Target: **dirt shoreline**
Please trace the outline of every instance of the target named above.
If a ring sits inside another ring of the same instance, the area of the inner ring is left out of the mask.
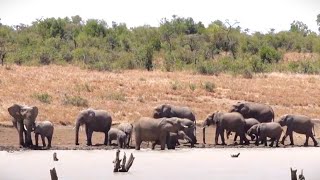
[[[74,143],[75,132],[72,126],[55,126],[55,130],[54,135],[52,142],[52,146],[50,150],[108,150],[117,149],[117,147],[114,143],[112,146],[106,146],[102,144],[104,140],[104,133],[94,133],[92,141],[94,145],[92,146],[85,146],[86,140],[84,130],[80,131],[79,136],[79,141],[80,145],[76,146]],[[0,137],[0,151],[6,151],[10,152],[15,151],[46,150],[41,148],[42,144],[41,139],[39,142],[39,148],[32,149],[26,148],[19,148],[18,143],[18,134],[15,128],[11,126],[7,125],[3,126],[1,124],[0,129],[1,136]],[[238,145],[239,139],[235,144],[233,141],[233,134],[230,139],[226,140],[227,145],[224,146],[220,145],[213,145],[214,135],[214,131],[215,129],[211,127],[207,128],[206,135],[206,140],[207,144],[202,144],[202,132],[200,132],[201,127],[197,127],[197,136],[198,144],[196,144],[194,148],[221,148],[219,149],[228,148],[267,148],[276,148],[274,147],[264,147],[264,145],[256,146],[251,140],[250,145]],[[286,144],[289,144],[289,138],[286,139],[285,145],[279,144],[281,146],[278,148],[286,148],[303,147],[305,140],[305,135],[294,134],[294,141],[295,145],[291,146]],[[190,148],[190,144],[187,144],[182,142],[180,146],[177,147],[177,149],[181,149]],[[142,142],[141,148],[145,149],[147,148],[151,149],[151,143]],[[309,138],[309,147],[314,147],[313,142]],[[134,149],[134,137],[130,148],[130,149]],[[157,145],[155,150],[160,150],[159,144]],[[318,137],[315,138],[320,141]],[[35,142],[33,136],[33,142]]]

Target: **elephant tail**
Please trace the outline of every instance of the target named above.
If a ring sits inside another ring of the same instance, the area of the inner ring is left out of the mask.
[[[316,135],[314,127],[314,123],[312,129],[313,127],[313,136],[317,136]]]
[[[270,106],[271,111],[272,115],[272,122],[276,121],[275,120],[275,114],[273,108]]]

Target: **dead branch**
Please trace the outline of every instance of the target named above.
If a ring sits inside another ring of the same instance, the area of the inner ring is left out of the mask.
[[[51,180],[58,180],[58,175],[57,177],[56,169],[54,168],[52,169],[50,169]]]
[[[120,151],[119,148],[116,152],[116,158],[113,162],[114,164],[114,168],[113,172],[128,172],[133,163],[134,159],[132,152],[129,158],[128,163],[126,160],[126,153],[124,153],[124,156],[122,160],[120,160],[119,157]],[[121,162],[122,161],[122,164]]]

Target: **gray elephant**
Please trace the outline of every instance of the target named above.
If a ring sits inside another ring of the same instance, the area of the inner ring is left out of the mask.
[[[254,118],[258,120],[258,121],[262,123],[265,122],[270,122],[274,121],[274,112],[271,106],[263,104],[250,102],[238,102],[231,108],[230,112],[239,112],[245,118]]]
[[[281,136],[283,130],[282,129],[279,123],[274,122],[270,122],[268,123],[262,123],[254,125],[249,129],[247,133],[250,134],[255,134],[257,138],[256,139],[256,143],[254,144],[259,145],[259,144],[260,141],[264,143],[265,146],[267,146],[267,137],[271,138],[271,142],[270,147],[273,147],[274,141],[276,141],[276,147],[279,147],[278,143]]]
[[[79,140],[79,129],[81,125],[85,125],[85,129],[87,138],[87,145],[90,146],[92,145],[92,136],[93,132],[101,132],[105,134],[105,138],[104,143],[106,146],[108,143],[108,131],[110,130],[112,123],[112,119],[111,117],[106,111],[102,110],[87,109],[80,112],[76,120],[75,144],[79,146],[78,138]]]
[[[161,150],[165,149],[167,133],[172,132],[177,132],[182,129],[187,127],[183,125],[180,119],[178,118],[165,118],[157,119],[146,117],[142,117],[137,121],[135,122],[134,127],[135,140],[136,144],[135,148],[136,150],[140,150],[140,146],[143,140],[144,141],[159,142],[161,146]]]
[[[43,121],[39,122],[35,122],[35,126],[34,130],[35,136],[36,145],[38,148],[38,139],[39,135],[41,136],[43,147],[45,147],[49,149],[50,147],[51,149],[51,143],[53,135],[54,129],[54,124],[49,121]],[[48,142],[48,143],[47,147],[46,147],[45,138],[47,138]]]
[[[288,114],[283,116],[282,116],[279,121],[279,124],[282,126],[287,126],[287,129],[285,134],[282,139],[281,143],[284,144],[284,142],[287,136],[289,136],[291,141],[290,145],[294,145],[293,138],[293,132],[295,132],[301,134],[305,134],[306,136],[306,141],[304,144],[304,146],[308,146],[308,141],[310,136],[311,137],[314,143],[314,147],[318,145],[318,143],[314,137],[313,131],[314,131],[314,124],[311,119],[311,118],[308,117],[303,115],[296,115]]]
[[[203,142],[205,145],[205,128],[211,125],[216,125],[215,139],[215,143],[217,146],[219,136],[221,137],[222,145],[226,145],[224,137],[224,134],[225,130],[229,131],[234,132],[240,136],[240,144],[249,144],[249,142],[246,137],[245,134],[245,121],[243,117],[240,113],[236,112],[228,113],[217,112],[208,116],[204,122],[203,123]]]
[[[126,144],[127,134],[121,130],[117,128],[110,128],[109,132],[108,133],[108,145],[110,146],[113,140],[116,140],[119,148],[126,148]]]
[[[35,121],[38,114],[38,108],[35,106],[29,106],[23,105],[15,104],[8,108],[8,110],[9,114],[13,117],[12,121],[13,125],[17,130],[19,135],[19,145],[23,147],[32,147],[33,145],[32,140],[31,133],[33,130],[35,125]]]
[[[245,119],[245,132],[247,132],[252,126],[260,123],[259,121],[254,118],[247,118],[249,119]],[[251,140],[254,140],[255,136],[251,134],[247,134],[251,137]],[[227,140],[231,134],[231,131],[228,131],[227,134]],[[239,135],[235,134],[234,139],[234,141],[236,141],[238,136]]]
[[[168,104],[162,104],[164,105],[157,106],[154,110],[153,114],[153,118],[161,118],[166,117],[168,118],[175,117],[188,119],[194,122],[195,125],[196,125],[196,119],[194,114],[190,108],[189,107],[177,106],[172,105]],[[195,126],[194,131],[194,137],[195,137],[196,134],[196,126]],[[196,141],[196,138],[193,139],[193,143],[196,143],[197,139]]]
[[[130,123],[122,123],[118,125],[118,129],[119,129],[126,133],[127,138],[126,139],[126,147],[128,148],[130,144],[130,140],[132,140],[133,125]]]

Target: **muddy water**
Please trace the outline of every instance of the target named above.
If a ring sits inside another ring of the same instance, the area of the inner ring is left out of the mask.
[[[11,153],[3,151],[0,152],[0,180],[30,179],[38,180],[50,179],[49,169],[55,167],[59,176],[59,180],[64,180],[81,179],[85,180],[92,179],[100,180],[111,179],[138,179],[142,180],[184,179],[212,179],[231,180],[238,179],[253,180],[290,179],[290,166],[299,169],[304,169],[304,174],[307,180],[320,180],[320,152],[319,148],[268,148],[264,149],[184,149],[172,151],[159,151],[143,150],[139,151],[131,150],[126,150],[127,154],[132,152],[136,158],[133,165],[128,173],[113,173],[113,160],[115,156],[115,150],[71,151],[55,151],[58,155],[59,161],[55,162],[51,159],[54,151],[31,151],[15,152]],[[229,154],[235,154],[239,152],[242,154],[237,158],[231,158]]]

